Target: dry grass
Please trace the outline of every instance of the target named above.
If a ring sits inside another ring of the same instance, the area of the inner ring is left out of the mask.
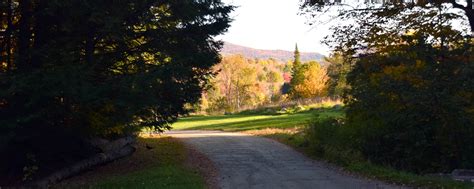
[[[296,127],[292,128],[281,129],[277,128],[268,128],[256,130],[252,130],[244,131],[242,133],[259,136],[273,135],[278,134],[287,134],[292,135],[298,133],[302,131],[302,127]]]

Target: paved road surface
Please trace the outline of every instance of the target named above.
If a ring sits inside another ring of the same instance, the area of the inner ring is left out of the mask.
[[[324,164],[310,159],[295,151],[289,147],[273,140],[239,133],[232,133],[213,131],[173,131],[165,133],[181,140],[207,156],[213,161],[219,172],[219,186],[224,189],[242,188],[269,189],[288,188],[303,189],[307,188],[316,189],[334,189],[385,188],[400,188],[400,187],[388,185],[380,182],[371,181],[355,178],[340,172]]]

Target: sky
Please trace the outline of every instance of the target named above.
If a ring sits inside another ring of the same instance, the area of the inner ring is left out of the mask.
[[[307,19],[303,15],[298,15],[299,7],[299,0],[223,0],[224,3],[238,6],[230,16],[234,19],[228,32],[217,38],[232,43],[257,49],[274,50],[284,50],[293,51],[297,42],[299,50],[303,52],[318,52],[327,55],[330,49],[319,41],[328,34],[328,25],[310,26],[306,23]]]

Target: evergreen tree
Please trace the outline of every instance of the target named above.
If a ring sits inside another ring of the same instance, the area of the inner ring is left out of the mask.
[[[114,138],[132,134],[139,131],[144,127],[149,127],[159,130],[164,130],[181,115],[187,113],[184,104],[197,102],[205,85],[212,74],[211,67],[220,61],[218,49],[222,46],[222,42],[214,41],[213,37],[221,34],[229,27],[231,6],[226,6],[219,0],[186,1],[126,0],[115,3],[98,0],[70,0],[52,1],[30,0],[11,0],[1,3],[0,26],[0,154],[5,155],[0,158],[0,175],[22,175],[22,169],[28,162],[27,155],[32,153],[39,164],[44,165],[56,161],[60,162],[75,152],[75,157],[85,157],[85,139],[95,137]]]
[[[290,97],[294,99],[297,99],[302,97],[296,92],[295,87],[299,85],[303,82],[304,78],[304,75],[301,68],[302,66],[300,58],[300,54],[297,43],[295,46],[294,57],[293,65],[292,70],[292,77],[290,83]]]
[[[299,51],[297,43],[295,46],[294,56],[293,69],[297,69],[301,64],[300,52]]]

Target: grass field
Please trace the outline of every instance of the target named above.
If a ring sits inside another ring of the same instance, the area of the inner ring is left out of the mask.
[[[318,115],[322,118],[327,117],[332,117],[343,116],[342,109],[322,108],[320,109],[308,110],[306,111],[290,114],[273,115],[245,114],[210,116],[193,116],[180,119],[179,121],[172,125],[173,129],[178,130],[211,130],[234,131],[241,131],[256,130],[268,128],[275,128],[282,129],[300,127],[304,126]]]
[[[168,137],[166,138],[140,138],[139,141],[137,151],[131,156],[100,167],[92,172],[88,172],[76,177],[70,179],[52,188],[102,188],[109,189],[130,188],[168,188],[173,189],[206,188],[204,180],[196,170],[184,165],[187,155],[186,150],[181,142]],[[146,149],[145,144],[152,148],[154,149]]]

